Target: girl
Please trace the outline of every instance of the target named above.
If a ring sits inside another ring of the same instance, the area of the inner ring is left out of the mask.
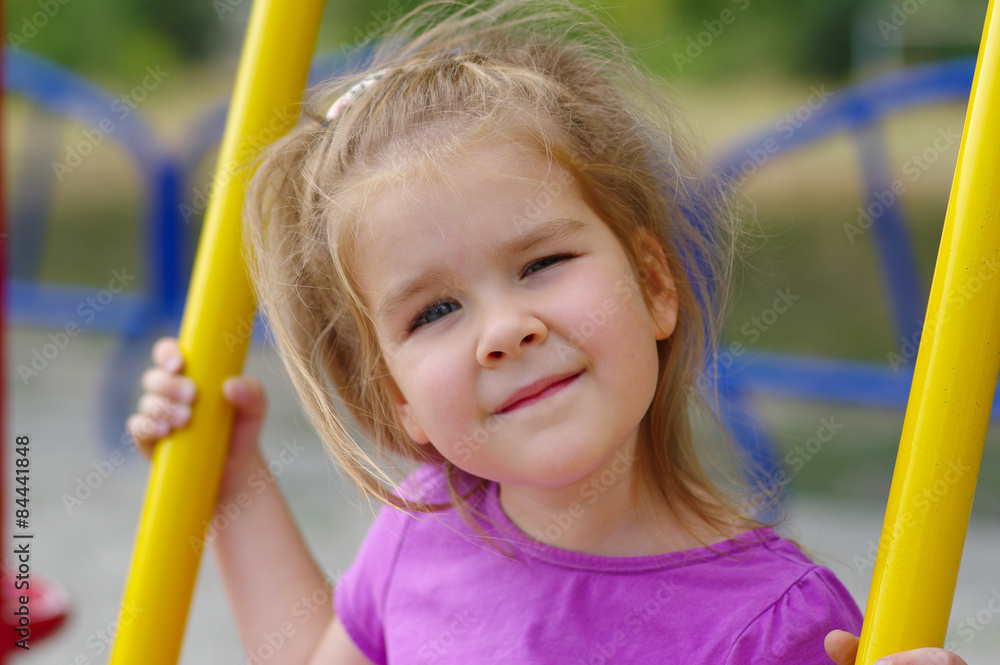
[[[750,502],[705,470],[691,417],[708,379],[701,371],[716,335],[733,222],[720,191],[702,173],[657,90],[639,72],[618,40],[580,10],[517,0],[478,7],[439,2],[414,11],[389,32],[367,75],[329,87],[325,115],[308,113],[298,128],[267,150],[247,192],[246,227],[254,286],[298,395],[334,457],[366,493],[386,503],[330,602],[302,617],[301,600],[326,587],[273,482],[212,543],[244,643],[251,652],[276,631],[286,637],[271,663],[828,663],[823,638],[835,628],[858,632],[862,615],[838,579],[747,513]],[[196,386],[179,374],[184,361],[174,340],[158,342],[138,410],[127,426],[143,450],[189,419]],[[219,502],[226,505],[269,473],[256,445],[265,402],[260,383],[246,377],[227,381],[224,393],[238,411]],[[353,440],[332,390],[373,445],[375,460]],[[845,663],[851,638],[835,633],[830,651]]]

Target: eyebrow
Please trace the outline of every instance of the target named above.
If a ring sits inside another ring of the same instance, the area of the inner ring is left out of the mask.
[[[502,242],[490,252],[491,259],[498,259],[528,251],[547,241],[565,240],[588,227],[585,222],[571,218],[555,218],[538,224],[509,240]],[[417,277],[387,291],[376,310],[379,317],[386,319],[391,318],[406,301],[416,294],[433,284],[447,281],[451,275],[448,271],[436,266],[424,272]]]
[[[583,222],[572,218],[555,218],[534,226],[523,233],[511,239],[500,244],[490,255],[494,259],[525,252],[547,241],[556,240],[564,240],[585,229],[587,225]]]

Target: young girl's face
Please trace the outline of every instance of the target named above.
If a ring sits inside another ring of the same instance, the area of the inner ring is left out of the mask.
[[[672,334],[676,317],[676,297],[661,252],[651,250],[642,260],[652,307],[648,309],[620,241],[580,197],[568,172],[546,159],[496,144],[440,165],[435,174],[414,175],[380,192],[359,230],[357,270],[366,303],[372,313],[394,386],[396,406],[407,432],[417,443],[429,443],[458,467],[481,478],[522,486],[557,487],[583,481],[623,449],[630,455],[637,438],[637,429],[652,400],[659,374],[656,341]]]

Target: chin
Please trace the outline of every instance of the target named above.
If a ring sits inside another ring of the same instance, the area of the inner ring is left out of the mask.
[[[570,459],[564,462],[549,464],[538,462],[532,470],[531,479],[519,484],[540,488],[555,488],[567,486],[587,480],[595,472],[601,468],[605,455],[589,455],[585,456],[576,451],[570,454]]]

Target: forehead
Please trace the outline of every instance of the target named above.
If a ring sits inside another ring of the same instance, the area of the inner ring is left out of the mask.
[[[469,214],[487,205],[512,215],[512,222],[517,222],[524,217],[540,216],[539,207],[549,207],[554,194],[577,195],[576,186],[570,173],[554,159],[538,150],[500,143],[488,143],[478,147],[438,156],[427,155],[389,171],[372,185],[370,200],[359,226],[362,235],[372,240],[389,229],[400,230],[399,220],[410,213],[433,209],[441,216],[445,211]],[[502,220],[496,220],[495,227],[503,229]]]
[[[372,188],[363,212],[358,220],[355,250],[359,273],[383,264],[388,253],[405,262],[419,262],[421,254],[445,244],[471,247],[477,243],[501,241],[561,213],[582,213],[589,209],[579,195],[573,176],[556,161],[539,152],[502,145],[486,145],[459,155],[451,155],[435,163],[424,162],[421,168],[411,168]]]

